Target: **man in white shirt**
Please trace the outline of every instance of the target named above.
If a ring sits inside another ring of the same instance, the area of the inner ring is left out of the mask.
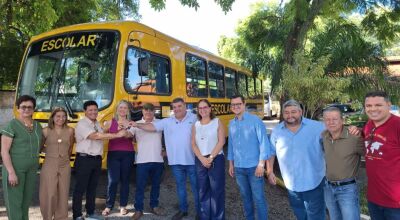
[[[135,136],[137,144],[136,159],[136,184],[135,203],[134,205],[136,210],[133,219],[135,220],[140,219],[143,215],[143,211],[144,207],[143,203],[144,197],[144,193],[147,181],[150,177],[151,184],[150,201],[151,212],[157,215],[164,215],[163,209],[159,207],[159,200],[161,178],[164,168],[164,162],[162,154],[162,132],[150,132],[134,127],[129,130],[133,136]],[[156,122],[160,120],[154,118],[154,105],[150,103],[143,104],[143,111],[142,109],[143,116],[142,120],[136,122],[139,124]]]
[[[103,140],[112,139],[125,136],[127,132],[124,129],[117,133],[104,133],[97,119],[98,113],[98,104],[94,101],[86,101],[83,106],[85,113],[85,117],[78,122],[75,129],[76,147],[76,157],[74,165],[75,169],[75,185],[73,195],[72,207],[73,213],[73,219],[78,219],[76,220],[84,219],[82,215],[82,198],[84,193],[86,192],[86,204],[85,204],[87,216],[92,217],[98,216],[94,213],[95,209],[95,204],[96,190],[101,170],[103,150]]]
[[[174,220],[179,220],[188,215],[188,207],[186,191],[186,177],[189,177],[195,203],[195,207],[197,212],[197,217],[200,212],[199,199],[197,187],[197,182],[194,159],[195,157],[191,147],[191,133],[193,124],[195,123],[197,119],[196,115],[190,112],[187,112],[186,104],[182,98],[175,98],[172,102],[172,107],[174,114],[173,116],[151,123],[140,124],[132,122],[130,125],[148,131],[163,131],[165,139],[167,153],[169,165],[170,165],[177,184],[177,192],[179,203],[179,211],[171,218]]]

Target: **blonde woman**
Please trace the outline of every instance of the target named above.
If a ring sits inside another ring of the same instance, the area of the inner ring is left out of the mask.
[[[198,114],[197,112],[198,121],[194,125],[192,129],[192,148],[196,157],[195,162],[199,193],[199,199],[201,210],[199,216],[201,220],[207,220],[212,219],[221,220],[225,219],[225,212],[224,207],[225,203],[224,199],[225,195],[225,158],[223,152],[223,147],[225,143],[225,132],[224,127],[220,120],[216,118],[212,110],[211,105],[207,99],[201,99],[197,105]]]
[[[135,155],[132,140],[132,138],[120,137],[122,138],[116,138],[109,141],[107,159],[108,181],[106,207],[101,214],[104,216],[108,216],[114,205],[116,196],[118,183],[120,183],[120,214],[125,215],[129,212],[126,208],[128,201],[130,176],[133,168]],[[104,132],[115,133],[123,129],[126,129],[131,118],[130,115],[131,104],[125,100],[121,100],[116,108],[114,118],[111,120],[106,122],[104,128]]]
[[[44,149],[46,155],[44,163],[41,170],[40,177],[39,200],[40,198],[40,209],[44,220],[61,219],[68,219],[68,201],[71,171],[70,164],[70,157],[74,140],[74,129],[67,125],[67,113],[65,109],[61,107],[57,107],[52,112],[48,122],[48,126],[43,129]]]

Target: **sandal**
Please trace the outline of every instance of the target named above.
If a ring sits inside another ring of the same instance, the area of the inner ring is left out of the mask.
[[[108,216],[110,213],[111,209],[107,207],[102,211],[102,216]]]
[[[124,207],[120,207],[120,214],[123,215],[127,215],[129,211]]]

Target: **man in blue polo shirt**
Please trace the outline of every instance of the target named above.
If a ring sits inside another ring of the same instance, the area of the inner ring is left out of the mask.
[[[273,129],[270,140],[272,145],[273,152],[277,157],[283,180],[288,191],[289,201],[294,213],[298,220],[321,220],[325,219],[325,207],[323,185],[324,187],[325,167],[325,162],[323,153],[321,132],[325,129],[323,123],[302,117],[302,110],[300,104],[292,99],[283,104],[283,121]],[[271,184],[276,184],[276,180],[273,171],[274,157],[268,161],[267,173],[268,179]]]
[[[135,123],[131,123],[131,125],[147,131],[164,131],[165,141],[169,165],[170,165],[177,184],[177,192],[179,203],[179,211],[171,218],[174,220],[179,220],[188,215],[188,207],[186,191],[186,176],[188,176],[190,181],[197,213],[196,217],[197,219],[200,212],[199,200],[197,188],[197,183],[194,158],[195,157],[191,147],[191,133],[192,127],[197,120],[197,116],[187,111],[186,104],[182,98],[175,98],[172,102],[172,107],[174,114],[173,116],[151,123],[143,124]]]
[[[231,120],[229,125],[228,148],[229,172],[231,177],[236,177],[236,181],[239,187],[244,206],[245,216],[247,220],[255,220],[254,210],[254,206],[256,207],[258,219],[267,220],[267,204],[264,192],[264,174],[265,160],[267,160],[271,154],[271,147],[267,135],[265,126],[261,120],[256,116],[246,112],[245,109],[245,101],[243,96],[239,95],[231,98],[231,111],[235,114],[235,118]]]

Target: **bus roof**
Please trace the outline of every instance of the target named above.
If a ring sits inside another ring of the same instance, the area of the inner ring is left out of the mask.
[[[74,31],[93,30],[93,29],[102,30],[118,30],[122,32],[130,32],[133,30],[143,32],[164,40],[181,46],[196,52],[195,56],[196,55],[205,56],[219,61],[226,66],[245,73],[248,75],[252,75],[251,71],[241,66],[216,55],[210,52],[199,47],[188,44],[152,28],[143,24],[133,21],[106,21],[100,22],[85,23],[73,25],[57,28],[47,32],[42,33],[31,38],[30,43],[51,36]]]

